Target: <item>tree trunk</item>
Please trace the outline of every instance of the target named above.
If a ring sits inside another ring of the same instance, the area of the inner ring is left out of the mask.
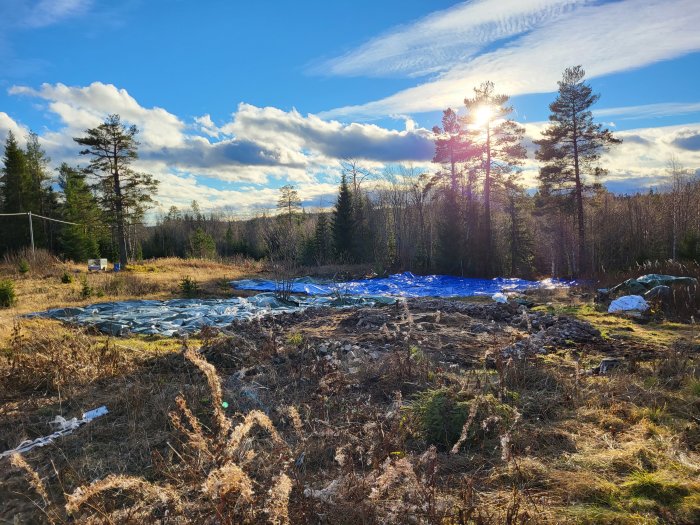
[[[576,117],[574,108],[573,115],[573,138],[574,160],[575,184],[575,192],[578,220],[578,274],[584,274],[587,270],[587,260],[585,244],[585,227],[583,197],[583,188],[580,175],[579,157],[577,140],[578,136]]]
[[[117,222],[117,239],[119,250],[119,256],[121,269],[124,269],[127,265],[128,254],[126,240],[125,222],[124,215],[122,195],[118,168],[115,165],[114,173],[113,173],[115,197],[115,207]],[[115,160],[116,158],[116,151],[115,153]]]
[[[486,151],[487,155],[486,159],[484,189],[484,208],[485,224],[484,229],[485,251],[485,271],[487,275],[491,275],[492,271],[492,243],[491,220],[491,205],[490,201],[491,185],[491,154],[490,141],[491,135],[489,122],[487,123],[486,130]]]

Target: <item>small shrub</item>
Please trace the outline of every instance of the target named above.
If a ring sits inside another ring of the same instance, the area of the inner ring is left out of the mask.
[[[415,428],[420,436],[428,443],[447,448],[456,443],[460,436],[462,428],[468,419],[470,403],[457,394],[446,388],[424,390],[418,393],[406,409],[411,423]]]
[[[689,385],[688,386],[688,392],[692,395],[696,397],[700,397],[700,380],[691,380]]]
[[[73,282],[73,278],[71,274],[66,271],[64,271],[61,277],[61,282],[64,284],[68,284]]]
[[[26,274],[30,271],[30,267],[29,262],[25,259],[21,259],[18,264],[18,270],[22,275]]]
[[[13,282],[9,280],[0,280],[0,307],[6,308],[15,305],[17,301]]]
[[[302,343],[303,341],[303,337],[301,333],[297,332],[292,332],[294,333],[290,333],[287,337],[287,343],[291,346],[299,347]]]
[[[193,297],[199,294],[199,287],[197,282],[189,276],[185,276],[180,282],[179,286],[181,293],[187,297]]]
[[[92,296],[94,291],[93,289],[90,285],[86,276],[83,276],[81,283],[81,290],[80,294],[82,298],[86,299]]]

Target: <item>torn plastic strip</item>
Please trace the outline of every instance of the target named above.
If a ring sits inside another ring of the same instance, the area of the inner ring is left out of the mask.
[[[58,414],[50,424],[59,429],[49,435],[40,437],[33,440],[26,440],[22,442],[15,448],[4,452],[0,455],[0,459],[17,453],[21,454],[29,451],[34,448],[41,447],[51,444],[57,439],[71,433],[81,426],[91,421],[108,413],[107,406],[102,406],[84,413],[81,419],[74,418],[67,420]]]

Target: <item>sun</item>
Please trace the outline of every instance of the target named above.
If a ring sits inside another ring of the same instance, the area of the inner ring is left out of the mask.
[[[494,114],[493,107],[489,105],[482,105],[477,107],[474,111],[473,118],[473,124],[479,127],[483,127],[485,125],[493,118]]]

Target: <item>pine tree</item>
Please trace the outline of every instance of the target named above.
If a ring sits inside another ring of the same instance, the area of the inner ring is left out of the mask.
[[[302,210],[301,200],[296,189],[291,185],[285,185],[280,188],[280,194],[278,200],[277,207],[281,215],[285,216],[288,220],[289,224],[291,225],[295,214]]]
[[[59,168],[59,184],[64,196],[64,201],[61,207],[62,216],[66,221],[78,223],[75,225],[65,225],[60,238],[65,256],[75,261],[81,261],[99,256],[99,239],[101,227],[102,215],[97,202],[88,185],[84,174],[63,163]]]
[[[590,107],[598,101],[599,95],[593,94],[592,89],[584,80],[586,71],[580,66],[565,69],[561,82],[558,82],[559,88],[557,98],[550,105],[549,127],[544,131],[542,139],[534,142],[539,146],[536,158],[544,163],[539,173],[540,183],[547,193],[557,195],[568,195],[573,197],[576,212],[578,240],[578,273],[585,273],[590,265],[586,251],[584,205],[584,195],[587,188],[585,176],[597,177],[605,173],[598,165],[599,156],[611,145],[621,143],[609,130],[594,122]]]
[[[506,105],[510,97],[496,93],[492,82],[486,82],[474,89],[474,97],[463,100],[467,109],[466,125],[471,144],[480,147],[481,170],[484,177],[482,196],[483,200],[482,243],[484,254],[482,261],[482,273],[491,274],[494,268],[494,244],[492,230],[492,193],[495,185],[503,185],[507,176],[515,171],[526,157],[526,151],[522,144],[524,128],[507,118],[514,109]]]
[[[111,115],[99,127],[86,130],[86,136],[74,138],[75,142],[87,148],[79,153],[92,157],[88,168],[89,172],[98,178],[97,187],[99,191],[102,205],[113,228],[115,240],[118,247],[119,259],[122,266],[126,266],[128,258],[128,245],[127,241],[128,227],[141,220],[148,206],[153,203],[152,194],[156,191],[158,182],[151,175],[137,172],[131,168],[132,162],[138,158],[136,137],[138,130],[135,126],[125,127],[118,115]]]
[[[337,257],[343,261],[351,261],[352,257],[355,228],[353,215],[352,196],[347,181],[346,174],[341,174],[341,183],[337,200],[333,213],[332,232],[334,249]]]

